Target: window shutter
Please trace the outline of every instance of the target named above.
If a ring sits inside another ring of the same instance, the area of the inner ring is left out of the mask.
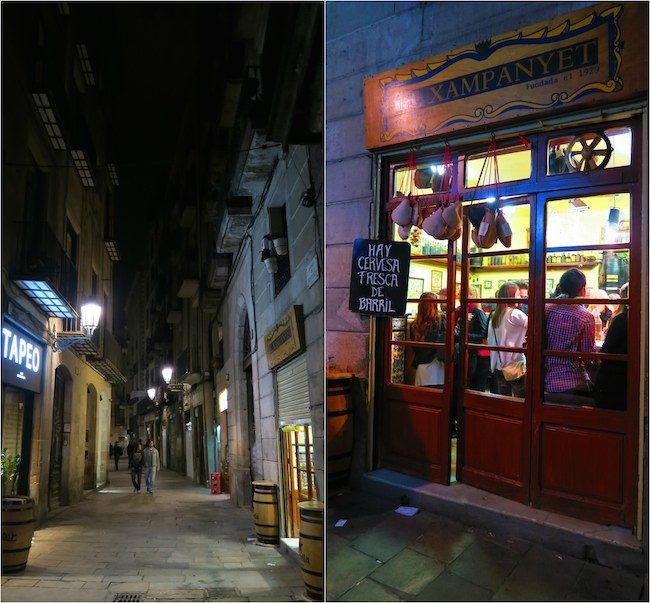
[[[302,424],[310,422],[309,393],[306,354],[303,354],[277,370],[276,375],[277,390],[279,406],[279,417],[280,425]]]

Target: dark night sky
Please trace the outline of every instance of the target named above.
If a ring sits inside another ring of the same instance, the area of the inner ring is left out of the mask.
[[[202,5],[158,3],[132,4],[128,3],[98,4],[71,4],[72,13],[77,14],[92,38],[90,57],[104,83],[102,92],[111,112],[109,140],[112,160],[116,163],[119,181],[116,196],[116,213],[115,232],[122,259],[116,265],[116,309],[123,308],[134,271],[141,259],[151,218],[164,195],[188,89],[197,74],[197,51],[195,14],[203,12]]]

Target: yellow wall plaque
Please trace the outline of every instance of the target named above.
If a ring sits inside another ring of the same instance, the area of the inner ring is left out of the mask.
[[[273,369],[305,349],[304,336],[304,321],[303,317],[302,306],[295,305],[291,308],[267,333],[264,337],[265,348],[269,369]]]

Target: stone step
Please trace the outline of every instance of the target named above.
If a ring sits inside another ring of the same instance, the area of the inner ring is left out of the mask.
[[[397,507],[403,497],[407,496],[408,505],[442,515],[464,524],[537,543],[561,553],[577,558],[596,562],[604,566],[640,573],[647,572],[647,564],[640,541],[635,537],[631,530],[589,522],[534,508],[461,483],[446,486],[429,482],[385,469],[379,469],[363,475],[359,486],[361,490],[383,498],[393,498]]]

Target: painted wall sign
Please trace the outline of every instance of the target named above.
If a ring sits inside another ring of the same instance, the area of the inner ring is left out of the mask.
[[[356,239],[353,247],[349,305],[350,311],[363,314],[383,316],[402,316],[405,312],[408,287],[411,245],[407,242],[402,242],[360,239]]]
[[[280,318],[273,328],[268,331],[264,337],[265,348],[269,369],[273,369],[291,358],[305,349],[304,336],[304,322],[302,310],[302,306],[293,306],[287,313]]]
[[[45,358],[45,345],[7,321],[2,320],[2,381],[20,388],[39,393],[41,389],[43,370]]]
[[[603,103],[635,96],[647,90],[647,3],[608,3],[598,5],[540,24],[506,34],[373,77],[365,81],[366,146],[371,149],[528,114],[553,111],[564,107]]]

